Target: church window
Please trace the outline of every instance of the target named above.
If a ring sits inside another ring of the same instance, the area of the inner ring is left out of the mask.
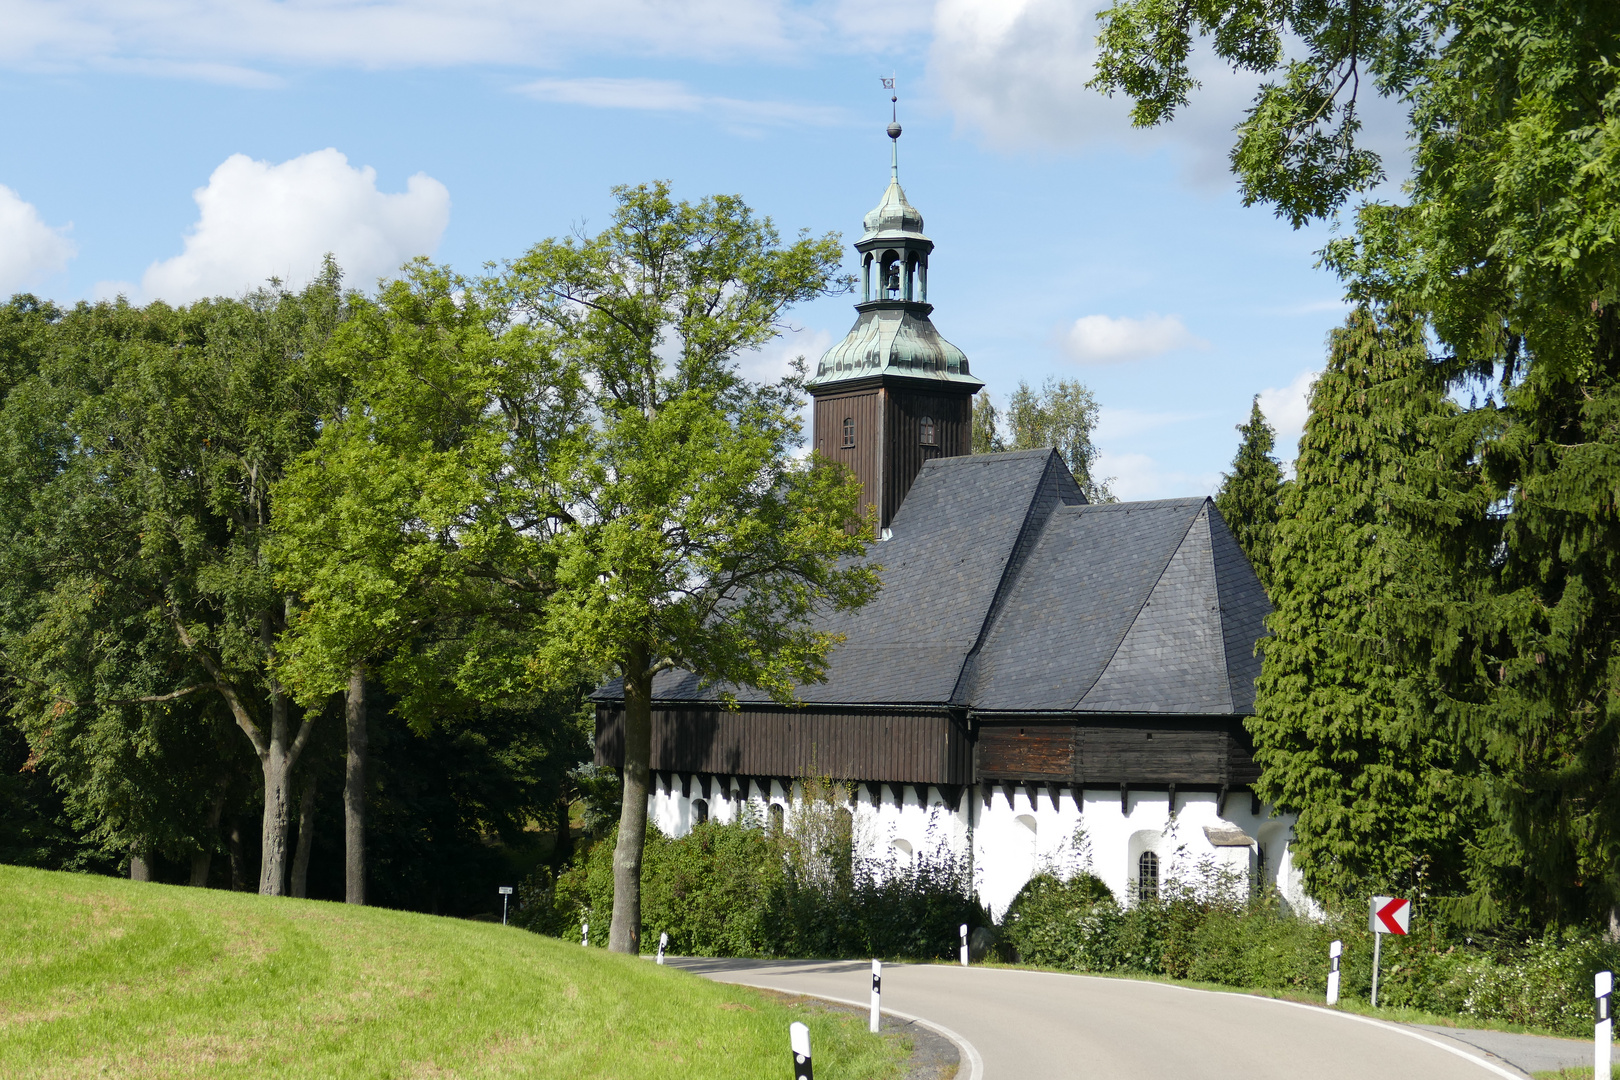
[[[843,447],[851,447],[855,446],[855,420],[851,417],[846,417],[843,421]]]
[[[769,808],[768,815],[769,830],[780,835],[784,826],[784,807],[779,803],[772,803]]]
[[[1150,901],[1157,900],[1159,896],[1159,858],[1154,852],[1149,851],[1142,853],[1138,861],[1138,870],[1137,893],[1139,901]]]
[[[920,420],[920,441],[922,445],[931,446],[937,445],[937,433],[935,420],[930,416],[923,416]]]
[[[697,799],[692,802],[692,813],[694,824],[701,824],[707,822],[709,817],[709,805],[707,801],[703,799]]]

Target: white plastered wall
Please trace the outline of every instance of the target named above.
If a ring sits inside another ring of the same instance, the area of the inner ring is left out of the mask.
[[[1277,886],[1287,904],[1306,915],[1319,916],[1319,910],[1306,894],[1290,853],[1292,815],[1271,815],[1264,806],[1256,815],[1246,793],[1229,796],[1221,816],[1213,792],[1177,792],[1172,822],[1168,791],[1130,791],[1123,811],[1118,789],[1085,789],[1080,810],[1067,787],[1060,790],[1056,807],[1044,787],[1031,799],[1026,788],[1015,788],[1010,802],[1001,786],[994,787],[988,807],[979,788],[969,788],[958,807],[948,807],[938,787],[926,788],[921,802],[915,787],[906,786],[897,805],[892,786],[883,785],[876,803],[865,785],[854,785],[855,835],[865,854],[900,862],[943,845],[954,854],[971,853],[975,886],[982,901],[998,921],[1032,874],[1046,870],[1066,877],[1083,869],[1099,877],[1124,904],[1134,900],[1138,860],[1144,849],[1159,855],[1161,879],[1197,868],[1201,860],[1245,876],[1258,866],[1255,847],[1211,845],[1204,828],[1235,828],[1258,840],[1265,853],[1265,883]],[[788,814],[801,793],[777,782],[733,782],[727,791],[710,788],[709,813],[713,820],[736,821],[750,802],[763,817],[768,804],[781,805]],[[679,837],[690,831],[696,820],[693,803],[702,797],[695,778],[688,780],[686,796],[678,777],[667,791],[658,783],[649,797],[649,818],[666,834]]]

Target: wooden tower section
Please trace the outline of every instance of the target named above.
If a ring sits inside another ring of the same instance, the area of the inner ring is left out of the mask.
[[[897,177],[897,143],[901,130],[897,122],[887,129],[894,146],[890,183],[879,205],[864,217],[864,232],[855,246],[861,260],[861,300],[856,304],[857,320],[847,336],[822,357],[808,386],[814,400],[813,447],[826,458],[849,465],[861,482],[868,506],[876,511],[879,534],[886,530],[926,459],[971,453],[971,398],[984,385],[972,376],[964,353],[939,335],[929,318],[933,308],[927,301],[929,255],[935,245],[923,232],[923,217],[907,200]]]

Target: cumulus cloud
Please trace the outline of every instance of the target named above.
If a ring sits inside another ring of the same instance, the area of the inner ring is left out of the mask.
[[[1115,495],[1123,501],[1184,497],[1212,494],[1217,488],[1221,479],[1218,472],[1196,473],[1164,468],[1153,456],[1139,453],[1115,453],[1100,449],[1094,470],[1096,475],[1113,477],[1112,489]]]
[[[1193,334],[1185,327],[1179,316],[1150,314],[1142,318],[1117,317],[1090,315],[1081,317],[1062,335],[1061,342],[1065,352],[1077,362],[1088,364],[1105,364],[1144,358],[1186,348],[1207,348],[1209,343]]]
[[[30,286],[48,276],[63,270],[77,251],[63,229],[53,228],[45,223],[34,206],[9,187],[0,184],[0,297]]]
[[[1122,95],[1110,98],[1088,88],[1098,51],[1098,12],[1112,5],[1112,0],[938,0],[929,63],[929,79],[965,128],[976,131],[991,145],[1007,149],[1048,147],[1062,150],[1104,144],[1143,149],[1170,144],[1183,149],[1186,179],[1204,185],[1228,183],[1233,131],[1262,81],[1254,74],[1235,72],[1206,48],[1195,48],[1188,67],[1201,86],[1171,124],[1152,130],[1134,129],[1129,121],[1130,101]],[[1360,102],[1363,144],[1384,154],[1392,173],[1402,173],[1405,124],[1404,106],[1377,97],[1369,85]]]
[[[757,125],[785,124],[827,126],[839,123],[844,119],[842,111],[834,108],[770,101],[754,101],[697,93],[679,81],[632,78],[587,77],[583,78],[549,78],[532,81],[516,88],[518,92],[539,100],[599,108],[662,112],[708,113],[734,123]]]
[[[1321,371],[1308,369],[1295,377],[1286,387],[1262,389],[1259,396],[1260,408],[1276,432],[1276,451],[1291,472],[1293,459],[1297,456],[1298,446],[1309,411],[1309,393]]]
[[[206,186],[193,192],[200,211],[179,255],[152,264],[142,277],[142,291],[150,297],[181,303],[207,295],[242,293],[275,276],[294,285],[307,281],[319,268],[324,253],[332,252],[351,283],[364,286],[395,271],[406,259],[435,251],[449,219],[450,193],[439,181],[420,173],[409,178],[404,193],[379,192],[374,168],[352,168],[344,154],[330,148],[275,164],[234,154],[215,169]]]

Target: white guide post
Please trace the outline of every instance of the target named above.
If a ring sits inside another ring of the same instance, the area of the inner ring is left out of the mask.
[[[668,936],[667,932],[661,932],[659,940],[656,963],[660,965],[664,964],[665,951],[668,943]]]
[[[1336,940],[1330,944],[1330,969],[1327,982],[1326,1004],[1333,1005],[1338,1004],[1339,994],[1340,972],[1340,960],[1342,952],[1342,941]]]
[[[1594,1076],[1595,1080],[1609,1080],[1611,1073],[1612,1038],[1611,999],[1613,984],[1613,972],[1603,971],[1595,975]]]
[[[508,900],[513,891],[513,887],[507,886],[501,886],[498,890],[502,898],[503,907],[502,926],[507,925],[507,910]]]
[[[969,966],[968,924],[960,924],[960,961],[963,966]]]
[[[876,1034],[880,1029],[881,961],[874,959],[872,963],[872,975],[870,1009],[870,1032]]]
[[[588,937],[589,925],[587,920],[582,923],[582,938],[581,942],[582,946],[588,946]]]
[[[804,1023],[794,1022],[790,1027],[790,1043],[794,1059],[794,1072],[795,1080],[813,1080],[809,1029]]]

